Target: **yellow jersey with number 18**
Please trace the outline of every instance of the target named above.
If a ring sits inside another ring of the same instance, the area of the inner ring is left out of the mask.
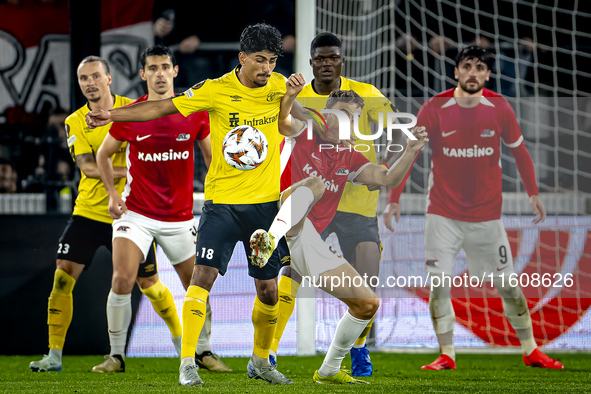
[[[239,67],[217,79],[202,81],[183,93],[174,97],[172,101],[181,114],[186,116],[199,111],[208,111],[210,118],[210,128],[212,159],[205,182],[205,200],[211,200],[215,204],[256,204],[279,200],[280,184],[280,159],[279,144],[281,140],[278,128],[278,120],[281,100],[286,91],[286,78],[281,74],[273,73],[264,87],[249,88],[241,84],[237,75]],[[242,171],[230,166],[224,158],[222,149],[224,137],[232,129],[241,125],[250,125],[262,131],[267,138],[268,146],[267,156],[261,165],[252,170]]]
[[[87,103],[65,119],[65,124],[68,137],[67,141],[72,159],[76,162],[76,155],[90,153],[95,156],[110,128],[112,123],[91,130],[86,123],[85,116],[90,110]],[[81,179],[79,185],[79,194],[76,199],[73,214],[106,223],[112,223],[113,220],[108,213],[108,198],[105,187],[100,178],[89,178],[81,170]],[[120,167],[126,167],[126,157],[125,153],[126,142],[112,158],[113,166]],[[115,95],[113,108],[118,108],[133,102],[130,98]],[[117,191],[121,194],[125,184],[125,178],[114,180]]]
[[[340,90],[352,90],[364,98],[364,107],[359,122],[359,132],[364,135],[372,135],[370,122],[379,125],[379,116],[386,117],[380,113],[396,112],[391,102],[375,87],[369,84],[355,81],[341,76]],[[365,185],[354,185],[348,181],[338,206],[337,211],[359,214],[368,217],[376,217],[379,190],[369,191]],[[296,99],[302,105],[319,111],[325,107],[329,95],[320,95],[315,92],[312,86],[313,81],[305,86]],[[358,151],[364,154],[366,158],[372,162],[377,163],[376,151],[373,145],[376,141],[357,139],[355,145]]]

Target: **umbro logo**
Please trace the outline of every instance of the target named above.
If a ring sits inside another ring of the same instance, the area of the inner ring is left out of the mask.
[[[287,303],[291,303],[292,299],[293,301],[292,297],[283,295],[279,297],[282,301]]]
[[[167,308],[166,308],[160,311],[160,315],[166,314],[171,308],[169,307]]]
[[[184,133],[177,135],[176,141],[186,141],[190,140],[190,134],[182,134]]]
[[[234,95],[229,97],[232,98],[231,102],[241,102],[242,97],[237,95]]]
[[[278,320],[278,318],[273,318],[275,319],[270,319],[269,322],[271,325],[276,324]]]
[[[190,311],[194,313],[193,314],[199,317],[203,317],[203,312],[202,312],[199,310],[192,310]]]
[[[119,226],[116,231],[119,232],[123,232],[125,233],[130,232],[130,227],[126,226]]]
[[[495,131],[494,130],[486,129],[482,131],[481,137],[493,137],[495,135]]]
[[[61,313],[61,310],[53,308],[51,308],[48,310],[50,314],[57,314]]]
[[[336,173],[336,175],[349,175],[349,171],[348,169],[340,168],[339,168]]]

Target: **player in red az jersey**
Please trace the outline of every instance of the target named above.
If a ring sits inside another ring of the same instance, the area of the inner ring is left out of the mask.
[[[209,129],[209,120],[207,112],[198,112],[186,118],[179,113],[144,123],[114,123],[97,154],[98,167],[109,196],[109,213],[114,220],[113,227],[114,272],[107,310],[109,332],[112,348],[112,356],[119,355],[122,359],[127,329],[131,318],[131,293],[138,264],[144,260],[149,250],[153,237],[159,243],[177,272],[185,289],[189,286],[195,257],[195,241],[196,233],[194,217],[192,213],[194,168],[193,152],[196,139],[208,166],[211,160]],[[179,71],[173,54],[167,47],[157,46],[145,50],[141,57],[142,69],[139,74],[147,83],[149,93],[135,101],[156,100],[174,95],[174,79]],[[118,150],[124,141],[128,141],[127,154],[128,175],[124,191],[120,197],[114,186],[110,162],[111,155]],[[209,350],[210,366],[217,370],[230,370]],[[180,356],[181,334],[179,330],[172,335]],[[209,331],[205,326],[201,336],[208,337]]]
[[[514,113],[509,103],[501,96],[483,87],[491,73],[492,55],[480,47],[470,46],[462,50],[456,58],[455,77],[458,81],[458,86],[435,96],[423,105],[419,112],[417,125],[425,127],[431,137],[432,161],[429,183],[425,229],[426,270],[433,275],[451,276],[456,254],[463,248],[466,252],[470,275],[487,278],[492,273],[494,286],[502,296],[505,314],[515,330],[523,349],[523,360],[526,365],[544,368],[562,369],[563,365],[540,351],[535,342],[527,301],[520,287],[511,287],[508,280],[502,281],[502,275],[506,279],[514,272],[509,242],[501,220],[502,194],[502,179],[500,142],[501,138],[514,157],[530,201],[536,224],[545,220],[546,213],[538,193],[533,163],[525,145]],[[434,287],[430,293],[429,308],[442,355],[422,370],[456,369],[453,335],[455,316],[450,295],[449,282],[446,286]],[[392,231],[392,216],[399,218],[399,198],[407,179],[391,192],[384,218],[386,226]]]
[[[320,234],[334,218],[346,182],[371,186],[395,187],[403,178],[417,155],[429,141],[422,129],[414,129],[415,141],[410,141],[403,155],[391,169],[372,163],[361,153],[341,145],[337,147],[324,143],[315,133],[308,137],[307,129],[300,120],[292,119],[293,130],[300,130],[288,137],[286,142],[291,148],[290,165],[291,171],[282,171],[282,185],[293,184],[282,193],[281,208],[268,231],[258,230],[251,236],[251,247],[254,258],[264,265],[280,239],[286,235],[292,259],[291,265],[302,277],[310,279],[320,288],[347,304],[349,310],[339,322],[332,342],[321,368],[314,373],[313,380],[317,383],[367,383],[350,376],[341,369],[341,362],[372,318],[379,307],[379,299],[370,287],[351,265],[322,240]],[[326,104],[326,108],[343,111],[350,116],[351,133],[354,121],[351,115],[362,110],[364,103],[362,98],[354,91],[339,90],[331,92]],[[332,277],[351,278],[333,287]]]

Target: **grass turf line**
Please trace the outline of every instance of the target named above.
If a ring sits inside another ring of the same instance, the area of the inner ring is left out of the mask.
[[[186,393],[192,390],[207,393],[339,393],[450,392],[591,392],[591,354],[555,354],[551,355],[565,364],[565,370],[544,370],[524,366],[520,355],[457,355],[458,371],[421,371],[420,366],[435,360],[436,354],[396,354],[372,353],[374,376],[366,378],[370,385],[315,385],[311,379],[314,371],[320,367],[324,356],[304,357],[279,357],[279,369],[297,384],[287,386],[272,386],[265,382],[248,379],[246,373],[247,358],[223,358],[226,363],[235,372],[227,373],[211,373],[207,371],[199,371],[206,385],[201,389],[178,386],[178,360],[171,358],[126,358],[126,373],[110,374],[98,374],[90,372],[91,368],[104,360],[101,356],[64,356],[64,372],[34,373],[28,370],[29,361],[39,360],[42,356],[0,356],[0,393],[11,393]],[[343,364],[350,368],[350,360],[348,356]]]

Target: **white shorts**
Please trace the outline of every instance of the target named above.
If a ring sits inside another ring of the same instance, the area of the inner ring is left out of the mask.
[[[152,219],[131,211],[127,211],[129,212],[113,222],[113,239],[120,237],[126,238],[132,241],[139,247],[143,254],[145,260],[154,239],[162,248],[172,265],[178,264],[188,259],[196,253],[196,236],[195,219],[179,222],[165,222]]]
[[[425,225],[425,240],[426,268],[427,272],[452,276],[452,271],[455,258],[461,249],[465,250],[467,257],[469,276],[478,276],[481,280],[484,274],[484,281],[490,281],[490,272],[496,277],[501,276],[507,276],[514,272],[513,261],[507,234],[501,220],[495,220],[483,222],[468,222],[455,220],[434,214],[427,214]]]
[[[348,262],[334,250],[331,246],[324,242],[310,220],[306,217],[302,231],[296,236],[286,238],[290,250],[291,258],[291,267],[295,269],[302,277],[311,277],[316,282],[322,273],[335,269]]]

